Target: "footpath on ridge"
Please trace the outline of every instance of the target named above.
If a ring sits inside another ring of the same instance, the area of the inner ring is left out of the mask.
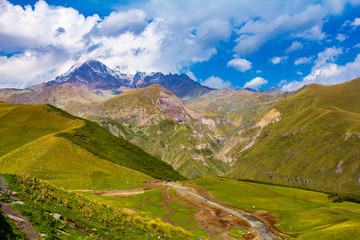
[[[37,232],[32,226],[30,221],[25,217],[20,214],[17,210],[12,208],[12,204],[24,204],[18,198],[14,196],[14,194],[10,189],[6,181],[3,176],[0,175],[0,193],[3,192],[7,192],[13,201],[12,203],[1,203],[1,205],[0,209],[10,220],[14,222],[20,231],[24,232],[27,236],[29,240],[33,240],[40,239],[40,235]]]

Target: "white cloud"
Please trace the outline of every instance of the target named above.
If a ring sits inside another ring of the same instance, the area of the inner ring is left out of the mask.
[[[304,77],[302,81],[293,81],[282,87],[282,91],[290,91],[295,90],[305,85],[312,83],[317,83],[327,85],[335,84],[340,83],[351,80],[360,76],[360,54],[358,54],[355,60],[344,65],[338,65],[334,63],[336,56],[342,54],[342,50],[335,48],[329,48],[324,51],[318,54],[318,59],[314,62],[316,63],[312,69],[310,74]]]
[[[146,13],[142,10],[134,9],[124,12],[113,12],[108,16],[96,26],[96,30],[100,31],[102,35],[105,34],[111,36],[117,35],[122,33],[125,31],[141,31],[147,25],[146,18]]]
[[[355,29],[359,26],[360,26],[360,18],[355,18],[354,21],[347,20],[342,24],[342,28],[343,27],[351,26],[354,30]]]
[[[312,28],[301,33],[295,34],[294,36],[298,37],[302,37],[302,38],[311,40],[315,41],[319,41],[325,38],[325,33],[322,32],[322,27],[323,26],[317,25],[313,27]]]
[[[286,54],[287,53],[291,52],[296,51],[303,48],[303,44],[301,42],[295,41],[293,42],[292,42],[291,46],[286,50]]]
[[[252,68],[252,63],[246,59],[236,58],[228,62],[227,66],[229,66],[233,67],[242,72],[244,72]]]
[[[197,77],[193,74],[194,73],[188,70],[185,74],[191,78],[193,80],[198,81]]]
[[[309,56],[311,57],[302,57],[295,60],[294,64],[296,65],[303,64],[307,64],[312,63],[313,56]]]
[[[247,82],[244,84],[244,88],[250,88],[257,89],[261,86],[267,84],[268,82],[267,80],[261,77],[257,77],[251,80],[252,81]]]
[[[356,48],[360,48],[360,43],[358,43],[353,47]]]
[[[285,56],[282,56],[284,57],[273,57],[270,61],[273,63],[271,64],[277,65],[277,64],[285,62],[285,60],[289,57]]]
[[[356,27],[360,26],[360,18],[355,18],[353,22],[352,21],[350,25],[354,27],[354,28],[358,28]]]
[[[329,62],[335,62],[337,58],[337,56],[341,55],[343,52],[342,48],[339,48],[334,47],[330,48],[327,48],[322,52],[319,53],[316,61],[315,62],[315,66],[312,68],[318,68],[328,63]]]
[[[327,48],[323,51],[319,53],[316,60],[315,61],[315,66],[312,68],[319,68],[324,65],[330,62],[335,62],[338,56],[344,53],[342,48],[331,47],[333,48]],[[313,56],[309,57],[303,57],[298,59],[293,63],[296,65],[303,64],[307,64],[312,62]]]
[[[28,50],[21,54],[17,54],[9,58],[5,57],[0,57],[0,87],[9,87],[24,88],[28,84],[35,84],[41,82],[47,81],[52,78],[53,75],[57,73],[57,69],[61,66],[61,61],[65,61],[69,56],[65,54],[61,51],[57,51],[56,49],[51,49],[53,50],[40,52],[41,51],[34,51]],[[37,67],[41,65],[41,68]],[[24,81],[25,78],[28,81]]]
[[[323,20],[327,13],[327,11],[320,5],[311,5],[305,8],[298,8],[303,10],[300,12],[296,12],[291,15],[287,14],[280,15],[270,20],[249,20],[239,31],[240,37],[237,38],[238,43],[235,49],[241,56],[255,51],[269,40],[281,35],[289,35],[292,37],[300,37],[312,40],[319,40],[323,39],[325,35],[321,31]]]
[[[282,80],[278,83],[278,87],[282,87],[283,85],[287,84],[287,80],[285,79]]]
[[[349,5],[355,6],[360,4],[360,1],[358,0],[323,0],[323,5],[328,8],[329,8],[329,11],[334,14],[338,14],[342,12],[343,12],[344,8],[346,5],[347,4],[351,4]]]
[[[24,9],[18,5],[15,6],[6,1],[2,1],[0,8],[0,39],[0,44],[3,50],[14,51],[21,51],[25,49],[41,47],[52,45],[58,48],[65,48],[71,51],[77,49],[86,47],[82,39],[84,35],[90,32],[100,19],[97,15],[91,16],[86,18],[75,10],[71,8],[57,7],[50,7],[44,0],[39,0],[35,5],[33,10],[29,5]]]
[[[231,87],[231,82],[227,81],[224,80],[218,77],[210,76],[212,77],[210,77],[204,81],[200,81],[201,84],[208,87],[218,89],[227,88]]]
[[[230,0],[226,1],[216,0],[186,0],[180,1],[154,0],[138,3],[131,3],[101,19],[98,15],[85,17],[75,9],[50,5],[43,0],[38,1],[34,7],[28,6],[24,8],[16,6],[5,0],[0,0],[0,51],[12,57],[2,58],[0,77],[0,84],[8,86],[24,86],[52,79],[72,63],[90,59],[97,59],[112,67],[126,64],[132,69],[144,71],[180,72],[197,62],[207,61],[215,54],[222,41],[232,41],[232,37],[236,38],[236,47],[232,50],[237,53],[236,59],[245,59],[240,55],[252,53],[257,50],[266,42],[279,36],[287,36],[287,39],[302,38],[318,40],[323,38],[322,25],[328,15],[349,3],[353,5],[359,0],[341,0],[336,5],[333,0],[313,1],[291,1],[275,0],[271,1],[255,0]],[[23,67],[19,67],[15,77],[6,72],[14,65],[25,63]],[[241,71],[249,68],[249,64],[239,64],[236,68]],[[295,41],[289,51],[301,46]],[[33,58],[26,57],[26,53],[31,53]],[[29,58],[34,62],[30,68]]]
[[[300,71],[297,71],[297,75],[302,75],[304,74]]]
[[[348,38],[349,37],[343,34],[341,34],[339,33],[336,37],[336,39],[340,42],[342,42]]]

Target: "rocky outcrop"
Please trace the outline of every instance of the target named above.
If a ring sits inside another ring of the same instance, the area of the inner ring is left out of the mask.
[[[281,114],[278,110],[274,109],[272,109],[268,112],[267,112],[263,118],[255,124],[255,127],[259,127],[262,128],[270,124],[275,123],[281,120]]]

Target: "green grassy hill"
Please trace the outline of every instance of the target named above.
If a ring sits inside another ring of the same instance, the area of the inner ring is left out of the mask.
[[[169,165],[157,158],[148,154],[138,147],[111,134],[94,123],[75,117],[61,110],[49,105],[29,105],[0,103],[0,152],[0,173],[6,173],[27,174],[47,180],[54,184],[70,189],[101,189],[135,187],[145,180],[154,178],[180,180],[184,178]]]
[[[360,193],[360,105],[359,101],[360,91],[360,78],[341,84],[329,86],[314,84],[305,87],[296,94],[281,101],[275,107],[283,116],[282,120],[264,128],[256,144],[251,148],[241,153],[236,153],[239,159],[235,164],[229,175],[234,178],[244,178],[307,187],[320,190]]]

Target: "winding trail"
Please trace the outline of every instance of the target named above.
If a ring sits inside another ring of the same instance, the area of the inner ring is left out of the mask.
[[[169,182],[165,184],[178,190],[193,196],[209,204],[226,211],[236,216],[239,216],[246,219],[250,224],[252,229],[254,229],[263,240],[278,240],[278,238],[272,234],[272,233],[268,227],[262,222],[258,219],[251,215],[247,213],[238,211],[228,207],[221,205],[218,203],[212,201],[190,190],[189,188],[175,184],[171,182]]]
[[[32,226],[30,221],[25,217],[20,214],[17,210],[12,208],[12,204],[21,204],[22,202],[12,194],[12,192],[9,188],[7,183],[5,179],[0,174],[0,192],[8,192],[10,197],[11,197],[14,202],[12,203],[1,203],[0,210],[1,211],[10,219],[15,223],[19,230],[20,230],[26,234],[29,240],[35,240],[40,238],[40,236],[37,232]]]

